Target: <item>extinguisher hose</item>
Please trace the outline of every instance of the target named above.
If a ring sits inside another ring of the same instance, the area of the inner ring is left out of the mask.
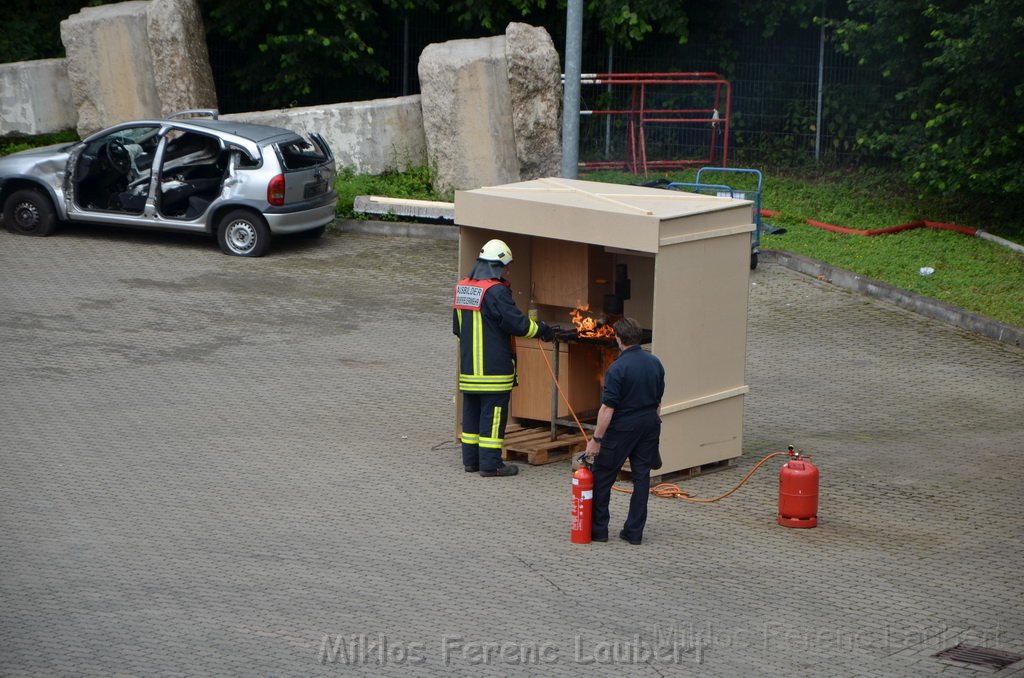
[[[650,491],[653,496],[664,498],[671,498],[694,503],[713,503],[728,497],[740,489],[761,466],[774,457],[788,453],[781,451],[776,451],[765,456],[744,476],[738,484],[725,493],[717,497],[704,499],[691,497],[676,484],[662,483],[654,486]],[[557,380],[550,362],[546,355],[541,342],[538,338],[537,344],[552,380],[560,396],[577,425],[585,441],[589,443],[589,437]],[[632,490],[613,486],[613,490],[632,495]]]

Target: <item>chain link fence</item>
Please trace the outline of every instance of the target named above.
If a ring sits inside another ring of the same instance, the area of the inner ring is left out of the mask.
[[[785,27],[768,38],[755,28],[732,31],[727,43],[694,35],[686,45],[654,35],[630,51],[599,46],[583,53],[583,73],[715,72],[730,82],[728,165],[771,167],[888,165],[891,159],[874,155],[858,142],[864,135],[906,124],[910,106],[896,103],[898,85],[836,51],[827,34],[813,24],[805,28]],[[227,47],[211,45],[210,53],[223,112],[372,99],[420,93],[416,67],[422,49],[430,43],[474,36],[457,33],[442,14],[393,19],[383,30],[389,41],[377,51],[389,74],[384,81],[354,80],[327,72],[313,84],[313,91],[304,102],[268,102],[257,92],[240,90],[231,80],[231,71],[246,59],[245,54]],[[706,158],[721,152],[723,126],[714,125],[709,111],[705,123],[646,122],[643,139],[647,159],[678,161]],[[628,164],[631,150],[630,115],[582,115],[579,140],[581,161]],[[709,110],[710,93],[693,87],[667,87],[647,93],[649,109]],[[598,87],[583,87],[581,109],[629,109],[631,92]],[[549,28],[558,51],[563,54],[564,26]]]

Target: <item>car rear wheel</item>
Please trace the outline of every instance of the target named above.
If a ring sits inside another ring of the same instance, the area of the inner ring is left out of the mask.
[[[41,191],[34,189],[25,189],[16,191],[9,196],[4,205],[4,225],[10,232],[23,235],[38,236],[47,236],[53,232],[57,224],[57,217],[53,205],[48,196]]]
[[[270,231],[262,216],[247,210],[234,210],[224,215],[219,222],[217,232],[218,242],[223,253],[236,256],[259,257],[265,254],[270,244]]]

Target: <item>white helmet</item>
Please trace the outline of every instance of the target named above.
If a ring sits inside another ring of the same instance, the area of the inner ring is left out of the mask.
[[[483,245],[479,254],[478,259],[488,261],[500,262],[502,266],[507,266],[512,263],[513,259],[510,249],[502,240],[496,239],[492,239]]]

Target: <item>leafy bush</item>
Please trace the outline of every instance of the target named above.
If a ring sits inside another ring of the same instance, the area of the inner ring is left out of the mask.
[[[74,142],[80,140],[77,132],[70,130],[56,133],[30,136],[13,136],[0,138],[0,156],[8,155],[17,152],[59,143]]]
[[[337,217],[343,219],[357,219],[363,217],[353,211],[354,197],[361,195],[376,195],[397,198],[424,200],[451,200],[451,196],[442,196],[434,192],[431,185],[431,174],[426,165],[401,172],[396,171],[378,175],[358,175],[350,168],[341,168],[336,179],[336,189],[339,195],[337,210]]]

